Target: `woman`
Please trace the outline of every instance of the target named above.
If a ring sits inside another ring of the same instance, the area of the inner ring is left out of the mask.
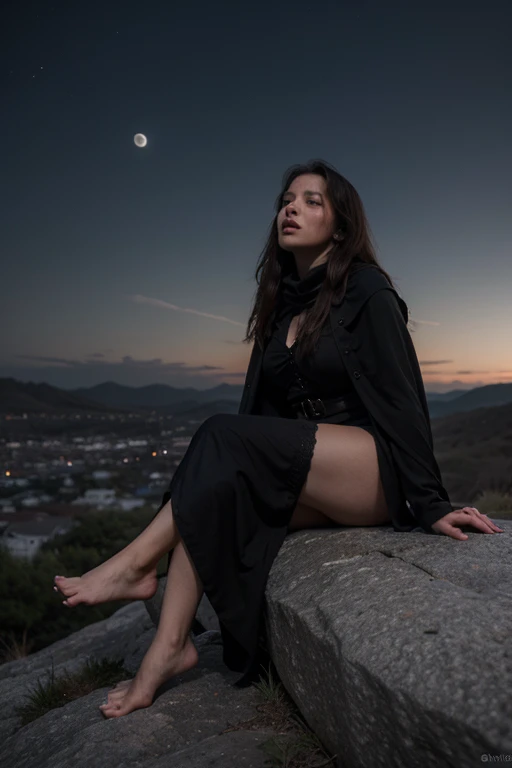
[[[157,632],[135,678],[121,683],[108,694],[108,703],[100,707],[105,717],[118,717],[151,704],[156,690],[166,680],[195,666],[199,656],[188,633],[204,590],[219,617],[226,665],[244,673],[237,684],[245,684],[254,672],[266,580],[273,561],[288,532],[314,526],[373,526],[391,522],[396,531],[423,531],[468,539],[458,526],[469,525],[484,533],[500,532],[500,528],[474,508],[452,509],[432,450],[432,435],[421,374],[407,324],[408,311],[386,272],[377,264],[362,203],[354,187],[328,164],[316,161],[291,168],[285,176],[268,240],[256,272],[258,287],[245,341],[255,340],[238,414],[218,414],[206,420],[195,433],[152,522],[133,542],[106,562],[79,578],[55,577],[55,589],[66,595],[65,606],[119,599],[148,599],[156,592],[156,563],[169,551],[168,577]]]

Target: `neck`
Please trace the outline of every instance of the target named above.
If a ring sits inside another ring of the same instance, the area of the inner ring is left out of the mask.
[[[280,290],[280,298],[284,306],[296,310],[301,310],[311,307],[314,303],[325,279],[327,264],[327,260],[312,262],[304,266],[304,273],[302,277],[299,274],[297,268],[287,271],[281,279]]]
[[[319,257],[312,261],[305,262],[296,258],[295,256],[295,264],[298,276],[302,280],[308,273],[312,269],[327,261],[327,258]]]
[[[327,261],[329,254],[332,249],[332,243],[321,249],[319,254],[318,249],[308,250],[300,250],[293,255],[298,276],[301,280],[305,277],[309,270]]]

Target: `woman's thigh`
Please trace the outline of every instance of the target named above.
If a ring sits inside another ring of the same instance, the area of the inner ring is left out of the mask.
[[[377,451],[374,438],[370,433],[360,427],[319,423],[316,443],[308,476],[299,496],[297,507],[290,522],[290,529],[337,523],[341,525],[378,525],[386,522],[390,519],[379,470]]]

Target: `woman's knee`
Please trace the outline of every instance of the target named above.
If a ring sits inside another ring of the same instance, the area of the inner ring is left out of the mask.
[[[225,428],[231,424],[234,418],[236,418],[236,414],[222,413],[218,413],[212,415],[203,421],[197,431],[213,431],[215,432]]]

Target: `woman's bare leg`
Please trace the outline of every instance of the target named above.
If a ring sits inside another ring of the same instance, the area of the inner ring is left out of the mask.
[[[156,566],[161,557],[175,547],[180,539],[173,517],[170,499],[139,536],[138,536],[123,549],[105,562],[80,577],[67,578],[57,575],[54,580],[57,589],[66,596],[65,605],[72,607],[80,603],[93,604],[122,599],[149,599],[157,589]]]
[[[123,716],[136,709],[149,707],[152,703],[155,692],[166,680],[195,666],[198,661],[198,654],[190,636],[190,628],[203,592],[202,586],[199,576],[182,540],[173,551],[164,595],[159,623],[155,637],[142,662],[141,666],[134,679],[119,683],[108,695],[108,703],[99,707],[107,718]]]

